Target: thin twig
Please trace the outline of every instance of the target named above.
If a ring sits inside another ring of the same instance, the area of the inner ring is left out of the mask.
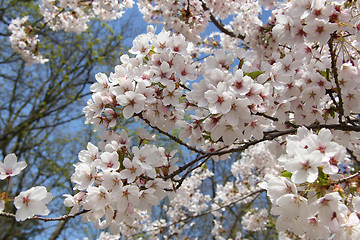
[[[240,34],[238,35],[236,35],[232,32],[226,29],[222,23],[218,22],[216,18],[214,17],[210,11],[209,10],[210,18],[210,19],[220,31],[232,37],[238,38],[242,40],[246,39],[245,38],[245,36]],[[209,9],[204,2],[202,2],[202,6],[204,10],[204,11],[208,11]]]
[[[342,96],[341,89],[338,77],[338,72],[334,47],[333,44],[334,39],[337,37],[337,33],[335,31],[332,35],[331,33],[331,37],[328,42],[329,50],[330,51],[331,63],[332,74],[336,85],[338,98],[339,100],[339,109],[338,107],[339,113],[339,122],[342,123],[343,123],[343,119],[342,118],[344,115],[343,101]]]
[[[204,154],[207,153],[203,151],[194,147],[189,145],[186,143],[182,141],[178,138],[174,136],[169,133],[164,131],[157,127],[152,125],[149,120],[145,119],[142,115],[141,113],[139,114],[137,114],[135,115],[142,119],[145,123],[149,125],[149,126],[157,131],[162,134],[165,135],[174,141],[185,147],[190,150],[200,154]]]
[[[61,221],[66,220],[72,218],[74,218],[82,214],[89,212],[91,210],[83,210],[79,212],[74,214],[69,214],[58,217],[53,218],[49,218],[36,216],[26,219],[28,220],[40,220],[45,222],[52,221]],[[2,213],[1,211],[0,216],[11,218],[15,218],[15,214],[3,212]]]
[[[354,178],[358,177],[360,175],[360,171],[358,171],[358,172],[354,174],[344,178],[340,179],[337,180],[331,183],[330,185],[335,185],[343,183]]]
[[[265,132],[263,139],[256,139],[248,142],[244,142],[241,146],[233,148],[227,149],[223,148],[213,152],[206,152],[200,153],[201,155],[188,163],[180,167],[175,171],[168,175],[163,178],[165,180],[170,179],[179,174],[194,164],[202,160],[202,159],[214,156],[219,156],[233,153],[237,152],[241,152],[245,150],[251,146],[253,146],[261,142],[270,141],[279,137],[287,135],[296,133],[297,129],[301,126],[296,126],[298,127],[282,131],[275,131]],[[348,131],[360,132],[360,126],[347,125],[343,124],[321,124],[317,125],[304,126],[309,129],[318,130],[323,128],[335,130]]]

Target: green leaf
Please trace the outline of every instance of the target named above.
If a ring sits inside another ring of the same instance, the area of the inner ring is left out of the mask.
[[[328,68],[324,71],[320,71],[320,74],[328,80],[326,81],[331,81],[330,78],[330,69]]]
[[[244,58],[241,58],[238,66],[238,69],[241,69],[244,63]]]
[[[253,71],[255,72],[245,73],[243,74],[246,76],[248,76],[252,78],[253,79],[257,78],[258,76],[264,73],[264,71]]]
[[[287,171],[286,171],[282,172],[282,174],[280,176],[288,178],[291,178],[292,175],[293,174]]]
[[[327,185],[328,185],[329,179],[328,175],[323,172],[322,167],[318,167],[318,179],[320,184],[324,186]]]

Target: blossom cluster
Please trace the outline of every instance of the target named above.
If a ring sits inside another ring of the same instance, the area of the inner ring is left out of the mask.
[[[109,77],[102,73],[98,73],[96,76],[97,83],[93,84],[91,88],[93,92],[92,98],[87,102],[88,106],[83,109],[86,117],[86,123],[94,124],[96,129],[104,129],[113,128],[116,124],[118,118],[123,117],[127,119],[134,116],[139,116],[148,121],[154,126],[170,131],[180,124],[180,120],[184,117],[184,110],[187,103],[180,100],[184,93],[185,85],[186,81],[196,80],[197,74],[196,65],[187,54],[191,51],[192,45],[187,43],[183,37],[175,35],[171,36],[169,31],[163,31],[157,35],[153,34],[154,29],[149,26],[149,33],[138,36],[133,42],[133,47],[128,51],[137,56],[130,58],[127,54],[121,57],[122,65],[115,66],[115,72],[111,73]]]
[[[131,147],[131,141],[124,129],[119,136],[115,132],[99,144],[100,149],[93,144],[89,143],[86,150],[82,150],[79,154],[79,158],[80,162],[74,165],[75,171],[71,178],[72,182],[75,183],[74,189],[79,191],[76,195],[72,196],[66,193],[65,205],[72,208],[71,213],[76,213],[81,209],[88,211],[83,215],[83,220],[87,222],[92,221],[94,225],[103,228],[109,227],[113,234],[118,234],[120,230],[119,224],[123,221],[128,224],[132,224],[135,219],[140,218],[138,210],[151,212],[151,207],[156,204],[172,190],[172,185],[170,180],[163,179],[177,169],[173,165],[177,158],[173,158],[174,153],[166,153],[164,148],[148,144],[141,147],[135,146]],[[148,140],[141,136],[140,140]]]
[[[172,34],[164,29],[157,35],[150,26],[147,33],[136,37],[130,50],[134,57],[121,56],[122,65],[115,66],[115,72],[108,77],[100,72],[96,77],[97,83],[92,86],[93,95],[84,111],[87,123],[95,124],[96,130],[114,129],[120,117],[129,118],[133,117],[142,119],[142,123],[169,135],[175,129],[179,129],[179,133],[174,138],[188,148],[198,148],[206,154],[248,143],[248,141],[266,139],[269,133],[283,130],[300,125],[335,124],[339,121],[356,121],[356,117],[353,113],[358,111],[353,87],[346,83],[347,79],[358,79],[357,67],[348,62],[347,56],[340,56],[336,75],[330,71],[334,64],[334,47],[330,42],[338,40],[334,37],[330,15],[326,17],[330,26],[325,40],[314,41],[318,32],[311,32],[309,18],[317,19],[322,17],[315,11],[310,11],[302,25],[306,34],[302,35],[302,42],[280,42],[288,48],[276,46],[270,55],[266,48],[270,48],[271,41],[262,46],[257,40],[249,43],[253,50],[235,49],[230,52],[221,49],[215,51],[202,62],[194,62],[192,57],[206,52],[187,41],[188,35]],[[316,188],[317,181],[330,179],[335,176],[340,180],[352,168],[344,147],[350,149],[357,156],[357,134],[352,134],[348,143],[343,142],[343,132],[321,129],[317,135],[301,127],[296,136],[290,136],[280,141],[286,142],[276,147],[276,142],[272,143],[278,150],[272,149],[261,154],[261,149],[270,148],[265,145],[257,145],[260,149],[250,151],[242,157],[242,161],[248,161],[244,168],[237,160],[231,168],[236,180],[217,187],[216,195],[212,204],[208,203],[201,207],[199,200],[205,203],[211,199],[201,200],[204,195],[190,194],[188,202],[197,202],[199,212],[184,204],[180,205],[195,215],[207,209],[219,218],[222,213],[217,209],[241,201],[242,197],[257,191],[256,185],[264,176],[271,179],[272,174],[277,175],[280,169],[291,175],[290,180],[294,186],[307,184],[310,189],[324,198],[325,193]],[[288,231],[314,239],[314,229],[307,230],[305,225],[299,225],[281,217],[282,211],[288,214],[294,213],[286,210],[274,210],[273,214],[279,215],[279,231]],[[296,215],[291,215],[292,219],[313,223],[318,221],[324,223],[319,228],[324,237],[346,234],[345,228],[335,231],[327,226],[328,220],[321,219],[316,214],[321,210],[309,211],[313,215],[304,215],[303,219]],[[276,44],[279,40],[276,34],[278,23],[276,13],[281,10],[284,15],[295,14],[290,3],[279,5],[274,17],[270,19],[273,23],[263,27],[272,33],[269,37]],[[271,198],[271,184],[267,183],[266,189],[274,205],[274,209],[281,209],[281,201]],[[221,238],[222,223],[217,219],[214,224],[213,234]],[[264,31],[244,31],[239,32],[255,39],[257,34],[264,34]],[[333,12],[342,12],[342,8],[325,2],[325,6]],[[228,159],[230,154],[212,154],[215,161]],[[171,209],[179,209],[175,199],[168,211],[169,215],[182,216],[181,211],[171,215]],[[251,230],[264,228],[255,226],[253,222],[249,222],[245,225]],[[348,29],[338,28],[338,35],[344,34]],[[161,229],[165,223],[161,222],[153,223]],[[200,73],[202,78],[192,84],[188,83],[197,79]],[[310,196],[307,190],[299,189],[294,194],[302,191]],[[255,217],[246,216],[249,221],[259,219]],[[196,26],[195,18],[189,27]],[[298,49],[308,49],[299,54]],[[352,62],[358,61],[358,57],[354,56]],[[345,36],[354,43],[352,36]],[[282,225],[282,219],[289,224]],[[302,231],[294,229],[295,224]],[[177,232],[175,224],[172,231]],[[234,59],[240,59],[239,65]],[[274,163],[278,157],[278,166]],[[345,210],[342,215],[348,216]],[[315,9],[315,4],[309,7]],[[153,11],[159,14],[165,12]],[[163,18],[170,17],[165,14]]]
[[[89,1],[71,0],[73,1],[65,0],[56,1],[52,0],[41,0],[41,6],[42,4],[41,12],[44,17],[44,22],[49,25],[52,30],[63,30],[69,32],[81,33],[87,29],[88,25],[88,21],[92,18],[96,17],[101,20],[108,20],[120,18],[124,12],[124,8],[128,9],[132,7],[134,3],[132,0],[119,1],[111,0],[95,0]]]
[[[28,65],[47,62],[48,60],[41,55],[39,46],[40,40],[36,33],[37,29],[42,29],[47,26],[54,31],[63,30],[67,32],[74,32],[78,34],[85,31],[88,27],[88,23],[91,19],[96,18],[102,20],[110,20],[119,18],[124,14],[124,9],[128,9],[133,7],[134,1],[130,0],[119,1],[113,0],[91,0],[87,1],[73,0],[72,1],[66,0],[54,1],[56,0],[41,0],[39,4],[40,6],[40,11],[43,16],[43,20],[40,26],[32,26],[27,15],[21,18],[13,19],[10,24],[9,27],[11,34],[10,38],[12,49],[19,54]]]
[[[6,191],[1,193],[0,200],[0,213],[4,211],[5,207],[5,203],[8,201],[14,201],[15,208],[17,209],[15,216],[17,221],[22,221],[32,217],[36,215],[48,215],[50,212],[46,205],[48,203],[53,199],[52,194],[48,192],[46,188],[42,186],[37,186],[29,189],[25,191],[20,192],[20,194],[13,199],[9,198],[9,197]],[[2,180],[6,179],[8,181],[7,186],[9,186],[9,182],[11,177],[18,175],[28,165],[24,162],[17,162],[17,158],[15,154],[10,154],[5,157],[3,162],[0,162],[0,179]]]
[[[261,5],[256,1],[241,0],[231,1],[216,0],[216,1],[208,0],[202,1],[198,0],[190,1],[177,1],[173,3],[163,0],[148,1],[140,0],[138,3],[140,11],[143,15],[145,20],[150,23],[159,24],[163,25],[165,28],[181,34],[188,40],[195,43],[202,41],[200,34],[204,32],[212,18],[218,18],[222,20],[229,18],[230,16],[234,19],[231,24],[224,26],[228,29],[234,30],[234,34],[244,34],[257,26],[261,25],[261,22],[258,17],[261,12]]]
[[[335,239],[357,239],[360,235],[360,220],[356,215],[358,207],[356,204],[360,198],[355,190],[354,185],[341,181],[346,173],[344,166],[348,166],[348,161],[345,148],[334,141],[330,130],[322,129],[316,134],[304,128],[299,128],[296,135],[291,135],[286,138],[286,151],[278,160],[284,172],[279,176],[267,175],[264,182],[259,185],[267,190],[267,194],[273,204],[272,209],[272,214],[279,215],[276,223],[276,227],[279,232],[284,231],[293,233],[299,236],[306,236],[307,239],[328,239],[332,234]],[[355,197],[346,196],[345,191],[351,192]],[[353,183],[356,185],[356,179]]]
[[[170,180],[165,177],[171,174],[177,169],[173,164],[177,161],[174,157],[175,152],[167,153],[164,148],[146,144],[140,148],[136,146],[131,148],[131,141],[124,130],[118,135],[115,130],[120,117],[129,118],[136,116],[141,118],[152,126],[171,131],[183,116],[185,105],[179,99],[183,94],[185,81],[196,79],[196,65],[191,62],[191,58],[185,58],[186,53],[191,50],[191,44],[187,44],[181,36],[170,36],[170,32],[164,31],[157,35],[153,33],[154,29],[149,28],[149,32],[136,38],[130,51],[136,57],[132,58],[125,55],[121,57],[122,65],[115,66],[115,72],[108,77],[104,74],[100,73],[96,75],[97,82],[90,87],[94,93],[84,109],[87,123],[95,124],[95,130],[101,130],[104,141],[98,144],[101,150],[89,143],[88,149],[79,153],[80,163],[76,165],[72,181],[76,184],[75,189],[80,190],[79,196],[69,196],[65,203],[77,210],[81,207],[89,212],[84,215],[87,221],[93,221],[94,225],[102,228],[110,226],[112,233],[119,233],[120,229],[119,224],[125,220],[126,224],[130,225],[136,220],[141,218],[138,210],[146,210],[150,212],[151,206],[157,204],[172,188]],[[140,145],[147,140],[154,140],[143,130],[138,130]],[[100,193],[103,204],[98,203]],[[115,186],[109,184],[109,182],[118,182]],[[105,221],[99,221],[105,214]]]
[[[268,213],[267,209],[264,208],[259,211],[250,211],[245,214],[242,219],[242,222],[245,230],[256,231],[260,231],[265,229],[266,227],[268,215]]]
[[[91,86],[92,96],[83,110],[87,124],[93,124],[96,131],[100,131],[102,140],[97,146],[91,143],[79,153],[79,161],[71,178],[77,192],[74,196],[66,195],[65,206],[72,207],[71,214],[84,211],[83,220],[101,228],[109,227],[112,233],[130,236],[146,232],[149,238],[155,238],[165,227],[171,234],[179,235],[191,226],[185,222],[212,213],[212,235],[217,239],[225,239],[226,235],[224,217],[228,209],[236,205],[252,205],[243,217],[242,230],[247,231],[261,231],[265,229],[269,212],[256,209],[256,199],[261,199],[261,191],[266,191],[272,205],[271,214],[277,216],[276,229],[286,238],[327,239],[358,239],[360,231],[359,182],[356,161],[360,157],[359,92],[358,83],[360,79],[359,2],[342,0],[262,1],[241,0],[237,1],[169,1],[156,0],[138,2],[141,11],[148,22],[165,25],[159,33],[150,25],[147,32],[135,38],[129,55],[120,56],[121,62],[108,77],[104,72],[95,75],[96,82]],[[101,19],[117,17],[121,8],[112,1],[59,1],[60,8],[52,1],[43,1],[44,11],[50,11],[48,20],[54,28],[69,31],[84,31],[89,18],[97,14]],[[190,152],[189,161],[179,166],[174,152],[150,143],[156,139],[144,129],[138,129],[138,146],[125,130],[119,131],[119,122],[122,118],[134,120],[174,141],[180,148]],[[165,197],[169,195],[169,204],[163,208],[168,218],[151,221],[149,215],[152,207]],[[216,173],[209,170],[206,164],[212,160],[212,164],[232,163],[227,165],[227,181],[215,184]],[[205,39],[201,35],[211,20],[221,31]],[[43,204],[39,214],[47,214],[44,204],[48,201],[43,188],[34,188],[29,192],[37,192]],[[262,6],[273,11],[267,25],[258,19]],[[212,178],[212,196],[199,189]],[[37,214],[19,212],[18,220]],[[73,15],[65,17],[66,9],[74,10]],[[243,232],[238,230],[235,235],[239,240]],[[20,196],[30,200],[28,191]],[[16,207],[24,207],[15,199]],[[226,25],[221,22],[232,16]],[[8,178],[5,171],[0,177]]]
[[[34,63],[44,63],[48,61],[48,59],[46,59],[40,54],[38,46],[40,40],[33,29],[28,21],[28,16],[25,17],[13,19],[8,27],[11,32],[10,39],[11,45],[14,51],[20,54],[22,58],[23,58],[27,65],[30,65]]]

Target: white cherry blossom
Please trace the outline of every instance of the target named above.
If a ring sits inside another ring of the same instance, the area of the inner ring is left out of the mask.
[[[20,193],[14,200],[14,204],[17,209],[15,216],[17,221],[22,221],[35,215],[48,215],[50,212],[47,207],[46,204],[52,200],[52,194],[47,192],[46,188],[42,186],[31,187],[29,190]]]
[[[23,162],[17,162],[17,158],[15,154],[9,154],[4,158],[4,162],[0,162],[0,180],[2,180],[6,178],[10,178],[10,177],[18,175],[21,171],[22,170],[27,166],[26,162],[22,161]]]

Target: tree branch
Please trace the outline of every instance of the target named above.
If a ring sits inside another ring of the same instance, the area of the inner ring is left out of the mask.
[[[222,23],[218,22],[216,18],[214,17],[210,11],[209,10],[210,18],[210,19],[220,31],[232,37],[242,39],[240,40],[244,40],[245,38],[245,36],[240,34],[238,35],[234,35],[236,34],[226,29]],[[209,9],[204,2],[202,2],[202,6],[204,10],[204,11],[208,11]]]
[[[334,39],[337,37],[337,33],[335,31],[332,35],[331,33],[331,37],[328,42],[329,49],[330,53],[331,61],[331,65],[332,75],[333,75],[337,90],[337,94],[339,99],[338,107],[339,113],[339,122],[342,123],[343,123],[343,119],[342,118],[344,115],[343,103],[341,89],[339,82],[337,68],[336,58],[335,54],[335,50],[333,44]],[[336,102],[335,105],[337,105]]]
[[[183,146],[184,146],[188,149],[197,153],[201,154],[205,154],[205,152],[189,145],[186,143],[182,141],[178,138],[174,136],[167,132],[166,132],[155,126],[151,125],[150,121],[144,118],[141,113],[135,115],[137,116],[141,119],[152,128],[159,132],[160,133],[167,136],[168,137],[172,140]]]
[[[74,214],[69,214],[58,217],[53,218],[49,218],[36,216],[26,219],[27,220],[40,220],[45,222],[52,221],[62,221],[77,217],[77,216],[81,215],[90,211],[91,210],[83,210],[79,212]],[[15,214],[3,212],[2,213],[1,211],[0,216],[11,218],[15,218]]]
[[[241,146],[234,148],[226,149],[224,150],[223,148],[213,152],[201,153],[201,155],[190,162],[180,167],[172,173],[164,177],[164,180],[170,179],[177,175],[181,173],[192,165],[200,161],[205,158],[208,158],[212,156],[219,156],[233,153],[237,152],[241,152],[252,146],[265,141],[270,141],[282,136],[296,133],[298,127],[302,127],[298,125],[294,125],[294,128],[288,130],[280,131],[274,131],[264,132],[264,137],[261,139],[256,139],[248,142],[244,142]],[[360,132],[360,126],[347,125],[343,124],[321,124],[317,125],[304,126],[307,128],[310,129],[318,130],[323,128],[335,130]]]
[[[358,171],[358,172],[354,174],[344,178],[340,179],[337,180],[331,183],[330,185],[335,185],[340,184],[352,179],[357,177],[360,176],[360,171]]]

